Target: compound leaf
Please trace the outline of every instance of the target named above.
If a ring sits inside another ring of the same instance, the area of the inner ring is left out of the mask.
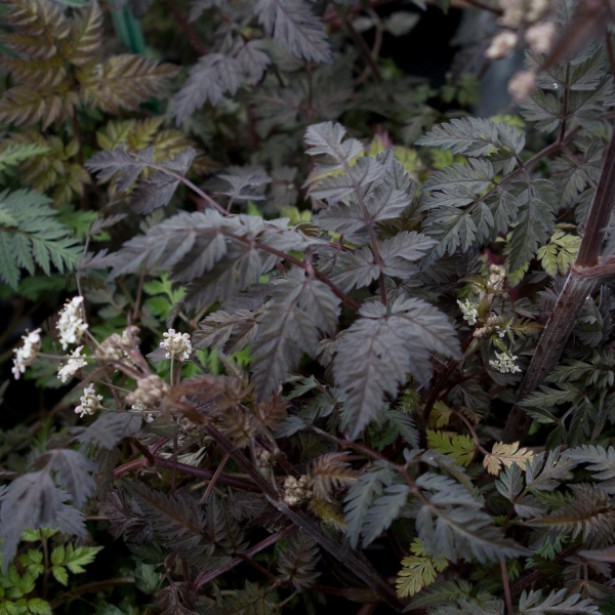
[[[311,12],[307,3],[302,0],[259,0],[255,7],[255,13],[266,32],[273,37],[274,41],[292,54],[305,60],[322,63],[331,61],[332,55],[322,24]]]

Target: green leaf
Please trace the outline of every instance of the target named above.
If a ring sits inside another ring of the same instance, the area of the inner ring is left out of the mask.
[[[66,549],[65,556],[63,562],[66,567],[74,574],[85,572],[85,566],[93,562],[97,553],[101,551],[104,547],[100,546],[92,547],[86,546],[74,548],[70,543]]]
[[[40,598],[29,598],[26,605],[29,613],[33,615],[52,615],[52,611],[51,606],[48,602]]]
[[[472,437],[462,434],[455,434],[439,431],[427,430],[428,447],[451,457],[460,465],[466,467],[473,461],[476,450],[476,446]]]
[[[26,190],[18,190],[11,193],[7,191],[0,193],[0,278],[15,290],[21,277],[21,269],[25,269],[29,274],[34,274],[37,264],[48,276],[51,272],[51,267],[55,266],[60,272],[69,271],[75,267],[81,255],[81,250],[75,238],[70,235],[70,231],[55,219],[57,212],[49,207],[50,199],[38,192]]]
[[[46,145],[31,143],[25,144],[12,144],[0,151],[0,171],[3,171],[8,166],[19,163],[32,157],[35,156],[47,153],[50,149]],[[4,223],[0,218],[0,224]]]

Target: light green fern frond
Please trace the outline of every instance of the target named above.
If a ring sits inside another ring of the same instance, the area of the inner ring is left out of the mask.
[[[51,273],[52,266],[61,272],[70,270],[78,263],[81,250],[67,228],[54,219],[57,212],[49,206],[50,198],[37,192],[28,190],[19,190],[11,193],[7,191],[0,193],[0,280],[15,289],[21,277],[21,270],[25,269],[28,273],[33,274],[38,266],[47,274]]]

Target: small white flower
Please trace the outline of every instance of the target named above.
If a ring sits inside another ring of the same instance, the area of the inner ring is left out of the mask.
[[[87,361],[81,354],[84,346],[78,346],[68,358],[68,359],[58,370],[58,378],[62,383],[66,383],[71,378],[83,367],[87,366]]]
[[[26,335],[22,336],[23,344],[22,346],[13,350],[14,354],[12,372],[15,379],[18,380],[21,374],[25,373],[25,368],[31,365],[40,349],[41,341],[40,335],[41,329],[39,328]]]
[[[477,306],[467,299],[463,301],[457,301],[459,307],[462,313],[463,319],[470,325],[475,325],[477,322],[479,314],[478,311]]]
[[[489,360],[489,366],[501,373],[521,373],[521,368],[516,363],[517,356],[513,355],[508,352],[499,352],[495,351],[496,359]]]
[[[485,53],[486,57],[493,59],[497,59],[502,58],[509,54],[516,46],[518,38],[516,33],[509,31],[501,31],[493,38],[489,47]]]
[[[528,29],[525,35],[526,40],[534,52],[544,54],[548,52],[551,49],[556,32],[555,25],[553,22],[547,21],[545,22],[540,22],[533,25]]]
[[[71,300],[67,301],[60,313],[56,327],[59,333],[59,339],[64,351],[71,345],[78,344],[88,328],[82,317],[82,313],[83,296],[76,296]]]
[[[96,394],[93,383],[83,389],[83,394],[80,398],[80,404],[75,409],[75,413],[79,415],[82,418],[87,415],[92,415],[97,410],[101,408],[101,402],[104,398],[102,396]]]
[[[176,358],[182,361],[188,360],[192,352],[192,346],[189,333],[176,333],[175,329],[170,329],[162,335],[165,339],[160,343],[160,347],[166,350],[165,357],[168,358]]]

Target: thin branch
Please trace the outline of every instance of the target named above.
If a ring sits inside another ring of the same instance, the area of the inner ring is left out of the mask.
[[[374,59],[370,50],[362,36],[356,31],[351,22],[346,16],[340,14],[339,18],[344,28],[351,38],[358,50],[361,57],[369,68],[378,84],[384,82],[381,72]]]
[[[208,53],[208,49],[200,39],[190,24],[180,12],[175,1],[173,0],[163,0],[163,2],[180,28],[186,36],[186,38],[195,51],[200,55],[204,55]]]
[[[252,558],[255,555],[271,546],[296,529],[293,523],[269,536],[249,549],[244,553],[239,555],[222,565],[209,572],[201,572],[194,581],[193,586],[197,591],[206,584],[212,581],[221,575],[242,563],[248,558]]]
[[[503,586],[504,590],[504,595],[507,615],[514,615],[514,609],[512,599],[509,577],[505,558],[500,557],[500,562],[502,581]]]

